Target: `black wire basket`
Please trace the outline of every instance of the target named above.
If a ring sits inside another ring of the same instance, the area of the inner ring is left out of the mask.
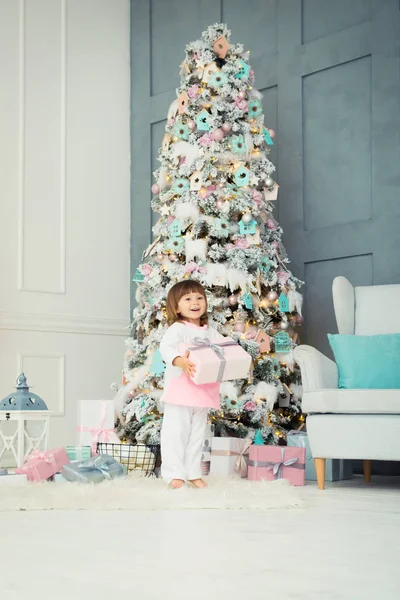
[[[150,444],[149,445],[141,444],[132,445],[128,444],[119,444],[100,442],[96,445],[98,454],[106,454],[113,457],[114,459],[127,467],[128,471],[140,471],[146,475],[155,475],[159,470],[161,463],[160,445]]]

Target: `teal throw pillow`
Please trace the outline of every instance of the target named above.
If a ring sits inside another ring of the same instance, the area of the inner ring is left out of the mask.
[[[328,339],[334,355],[339,374],[339,388],[344,389],[400,389],[400,334],[375,335],[371,336],[347,335],[336,335],[328,334]]]

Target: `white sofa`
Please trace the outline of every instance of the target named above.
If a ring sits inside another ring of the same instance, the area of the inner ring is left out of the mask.
[[[371,460],[385,460],[400,461],[400,389],[381,390],[361,389],[350,390],[338,389],[338,374],[336,363],[311,346],[301,345],[295,349],[295,358],[301,369],[303,388],[302,410],[307,416],[307,430],[311,449],[315,462],[317,474],[318,488],[325,489],[325,458],[360,459],[364,461],[364,475],[366,482],[371,480]],[[394,333],[400,333],[400,285],[365,286],[354,288],[345,277],[336,277],[333,283],[333,299],[337,326],[340,334],[372,335]]]

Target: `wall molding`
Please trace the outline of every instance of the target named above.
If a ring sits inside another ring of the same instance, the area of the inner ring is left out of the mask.
[[[0,311],[0,330],[13,330],[51,332],[93,335],[106,335],[128,337],[130,332],[129,321],[122,319],[113,319],[82,316],[59,315],[5,312]]]

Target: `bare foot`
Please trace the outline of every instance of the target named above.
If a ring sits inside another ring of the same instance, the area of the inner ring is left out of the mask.
[[[195,487],[200,489],[201,488],[206,488],[207,486],[207,484],[201,479],[193,479],[195,480],[190,480],[190,483]]]
[[[184,484],[184,481],[180,479],[174,479],[170,482],[169,487],[173,489],[177,489],[181,488]]]

